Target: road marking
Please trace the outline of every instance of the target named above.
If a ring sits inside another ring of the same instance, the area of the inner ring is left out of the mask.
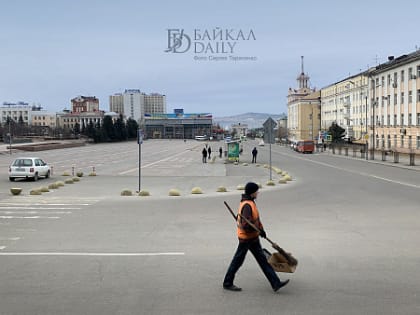
[[[142,168],[146,168],[152,166],[161,162],[164,162],[170,160],[174,157],[185,154],[187,152],[180,152],[178,153],[173,155],[157,161],[144,165],[142,165]],[[138,171],[138,167],[129,170],[118,173],[118,175],[122,175],[136,171]]]
[[[41,214],[39,213],[46,214],[70,214],[73,212],[67,211],[0,211],[0,214]]]
[[[16,241],[20,239],[20,237],[16,237],[4,238],[0,237],[0,241]]]
[[[53,217],[35,216],[0,216],[0,219],[60,219],[60,217]]]
[[[0,207],[4,205],[5,206],[87,206],[91,205],[87,203],[80,204],[72,203],[64,204],[66,203],[50,203],[52,204],[46,203],[12,203],[2,202],[4,203],[0,203]]]
[[[414,188],[420,189],[420,185],[417,185],[403,182],[390,179],[378,176],[363,172],[351,170],[336,166],[331,165],[323,162],[312,160],[310,159],[297,156],[293,156],[293,158],[295,158],[321,165],[332,168],[342,171],[346,171],[346,172],[355,174],[369,177],[397,184]],[[292,157],[292,155],[287,154],[279,152],[276,153],[287,156]]]
[[[125,253],[117,252],[113,253],[109,252],[108,253],[82,252],[1,252],[0,256],[87,256],[122,257],[148,256],[181,256],[186,254],[183,252],[172,252],[142,253]]]
[[[15,210],[21,210],[19,209],[26,210],[81,210],[82,208],[71,207],[69,208],[59,207],[61,208],[55,207],[21,207],[5,206],[7,207],[0,206],[0,209]]]
[[[0,246],[0,250],[4,250],[6,247],[7,246]]]

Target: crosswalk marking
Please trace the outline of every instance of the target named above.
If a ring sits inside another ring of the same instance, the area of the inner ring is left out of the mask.
[[[20,239],[20,237],[14,237],[4,238],[0,237],[0,241],[16,241]]]
[[[18,209],[27,210],[80,210],[83,208],[77,207],[26,207],[12,206],[8,206],[4,207],[0,205],[0,211],[1,209],[14,210],[20,210]]]
[[[4,250],[6,247],[7,246],[0,246],[0,250]]]

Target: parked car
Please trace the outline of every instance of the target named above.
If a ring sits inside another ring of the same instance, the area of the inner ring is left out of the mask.
[[[34,181],[38,180],[40,176],[47,178],[50,176],[51,171],[50,166],[41,159],[37,157],[20,157],[15,159],[11,165],[10,165],[8,174],[10,181],[14,181],[16,178],[20,178],[33,179]]]

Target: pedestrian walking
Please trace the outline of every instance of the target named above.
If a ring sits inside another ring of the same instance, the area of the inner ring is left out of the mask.
[[[287,284],[290,280],[281,281],[272,267],[268,262],[260,243],[259,236],[264,238],[266,237],[266,233],[260,220],[259,213],[255,201],[256,197],[257,198],[259,186],[253,182],[248,182],[245,187],[245,193],[242,195],[240,204],[238,209],[237,224],[237,234],[239,241],[237,249],[225,275],[223,283],[223,288],[232,291],[241,291],[242,289],[234,284],[235,275],[244,262],[248,250],[251,252],[258,263],[264,274],[270,283],[272,288],[275,292]],[[260,231],[258,232],[245,221],[242,216],[246,218],[257,227]]]
[[[252,151],[252,163],[256,163],[256,162],[258,151],[256,147],[254,147]]]
[[[208,154],[208,158],[210,161],[211,157],[211,151],[212,153],[210,145],[207,150]]]
[[[222,157],[223,150],[221,146],[219,149],[219,158],[223,158]]]
[[[203,148],[202,153],[202,161],[203,163],[207,163],[207,152],[206,148]]]

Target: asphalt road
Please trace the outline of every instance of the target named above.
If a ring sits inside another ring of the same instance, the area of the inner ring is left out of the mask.
[[[269,146],[259,147],[258,161],[261,166],[241,164],[251,161],[251,151],[256,142],[246,142],[240,165],[224,164],[221,158],[212,163],[201,164],[201,150],[204,143],[192,141],[146,141],[142,147],[142,185],[152,192],[150,197],[123,197],[118,194],[124,188],[136,190],[138,186],[138,145],[131,143],[102,145],[38,152],[47,161],[54,166],[55,175],[50,179],[33,182],[8,182],[6,167],[12,157],[0,156],[0,308],[0,314],[301,314],[419,314],[420,277],[418,270],[420,259],[418,231],[420,227],[419,207],[420,177],[417,171],[324,153],[304,155],[273,145],[271,150],[272,164],[290,173],[294,180],[290,183],[266,187],[270,171],[262,166],[269,162]],[[221,286],[222,279],[236,247],[235,224],[223,204],[225,200],[234,208],[238,206],[240,192],[235,187],[253,178],[263,185],[258,203],[267,235],[299,259],[299,266],[295,274],[278,274],[283,279],[292,279],[289,284],[275,294],[250,254],[234,282],[244,289],[239,293],[224,291]],[[39,196],[31,196],[26,193],[30,188],[63,179],[62,172],[71,170],[72,165],[86,174],[95,166],[98,177],[84,176],[79,182]],[[23,196],[11,196],[7,190],[16,184],[24,188]],[[170,197],[167,192],[174,186],[182,192],[181,197]],[[196,186],[203,187],[204,195],[192,195],[189,190]],[[228,187],[228,193],[216,193],[219,184]],[[219,144],[211,143],[213,151],[217,151]],[[279,175],[271,173],[274,180]]]

